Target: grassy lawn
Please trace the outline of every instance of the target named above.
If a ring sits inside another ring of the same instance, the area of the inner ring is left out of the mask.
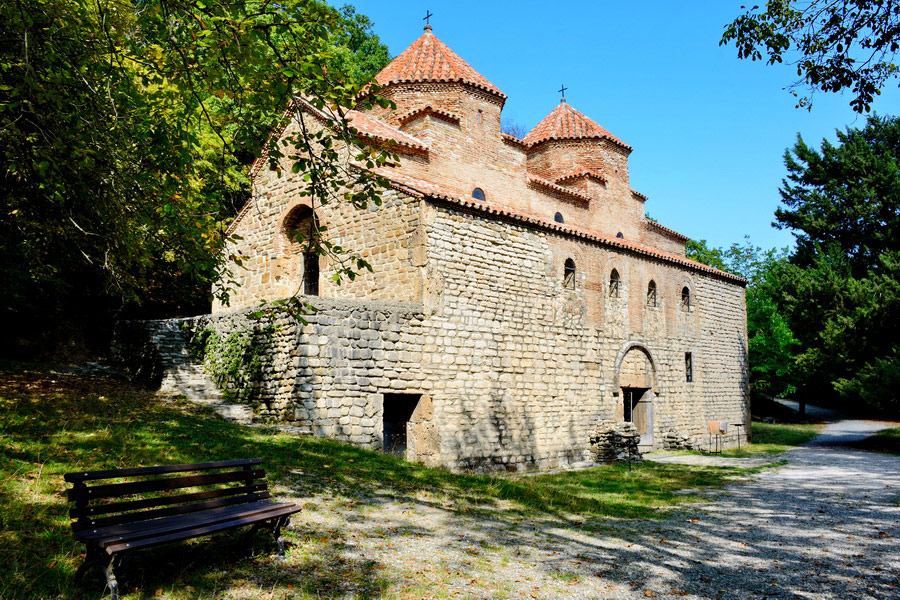
[[[853,447],[860,449],[877,452],[887,453],[900,455],[900,427],[880,431],[875,435],[860,441],[853,444]]]
[[[582,527],[600,527],[611,519],[655,519],[665,515],[680,503],[696,501],[697,496],[673,494],[681,489],[723,485],[737,470],[654,464],[617,465],[576,472],[526,477],[453,474],[329,440],[297,437],[228,423],[184,402],[162,401],[148,391],[114,380],[18,367],[0,374],[0,598],[98,598],[103,584],[97,572],[90,573],[83,588],[74,584],[72,576],[81,561],[82,548],[71,535],[63,474],[69,471],[253,457],[263,458],[273,489],[299,498],[307,511],[320,510],[319,499],[359,508],[358,517],[364,520],[366,509],[387,498],[422,499],[459,514],[485,511],[514,520],[561,516]],[[244,531],[145,551],[126,558],[125,589],[128,598],[260,598],[399,598],[398,581],[382,564],[347,559],[341,526],[330,528],[299,527],[288,532],[288,561],[272,561],[272,544],[260,533],[255,550],[249,552]]]
[[[751,426],[752,445],[742,447],[741,452],[747,455],[768,455],[781,453],[791,448],[808,442],[815,438],[825,425],[817,424],[767,423],[759,421],[752,421]],[[730,449],[727,453],[739,454],[736,449]]]

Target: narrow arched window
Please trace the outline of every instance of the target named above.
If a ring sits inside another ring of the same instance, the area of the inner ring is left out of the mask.
[[[682,290],[681,297],[681,307],[684,312],[689,312],[691,308],[691,299],[689,287],[685,286]]]
[[[301,205],[291,210],[284,219],[282,226],[282,231],[288,241],[288,252],[292,254],[301,254],[312,250],[318,241],[319,229],[318,220],[313,210],[309,206]]]
[[[648,307],[657,307],[657,286],[655,282],[651,280],[648,285],[647,292],[646,303]]]
[[[620,295],[620,277],[616,269],[613,269],[610,274],[609,287],[609,297],[614,298],[618,298]]]
[[[288,253],[301,255],[303,259],[303,294],[315,296],[319,295],[319,256],[317,252],[320,230],[317,216],[309,206],[297,206],[287,214],[283,222],[282,230],[288,241]]]
[[[558,223],[565,223],[563,215],[559,212],[556,212],[554,216],[554,221]]]
[[[476,199],[481,201],[485,201],[486,199],[485,193],[480,187],[476,187],[472,192],[472,197]]]
[[[574,261],[570,258],[567,258],[564,264],[564,270],[563,287],[570,289],[575,289],[575,279],[576,269]]]
[[[620,239],[624,239],[624,236],[622,232],[618,232],[616,235],[616,238]]]

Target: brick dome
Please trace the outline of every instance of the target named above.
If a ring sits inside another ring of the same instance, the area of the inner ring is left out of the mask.
[[[506,99],[506,95],[455,53],[431,32],[431,27],[427,26],[424,33],[380,72],[375,77],[376,81],[383,86],[399,83],[440,82],[456,82],[470,85]]]
[[[605,138],[629,150],[629,146],[598,124],[579,111],[573,108],[563,99],[559,105],[555,108],[536,126],[523,138],[522,142],[529,146],[534,146],[548,140],[561,139],[592,139]]]

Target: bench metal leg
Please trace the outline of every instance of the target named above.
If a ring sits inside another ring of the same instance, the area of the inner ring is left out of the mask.
[[[112,555],[109,559],[108,563],[104,566],[104,572],[107,582],[107,586],[110,591],[110,600],[119,600],[118,589],[118,583],[115,574],[115,569],[121,562],[121,557],[118,555]]]
[[[281,535],[281,528],[289,523],[289,516],[275,518],[272,524],[272,533],[275,538],[278,549],[278,554],[281,559],[285,557],[283,537]]]

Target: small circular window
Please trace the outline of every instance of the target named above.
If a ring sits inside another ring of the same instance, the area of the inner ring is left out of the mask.
[[[620,239],[624,239],[624,236],[622,232],[618,232],[616,235],[616,238]]]
[[[484,192],[480,187],[476,187],[472,192],[472,197],[476,199],[481,201],[485,201],[486,197]]]
[[[554,221],[558,223],[565,223],[563,215],[559,212],[556,212],[554,216]]]

